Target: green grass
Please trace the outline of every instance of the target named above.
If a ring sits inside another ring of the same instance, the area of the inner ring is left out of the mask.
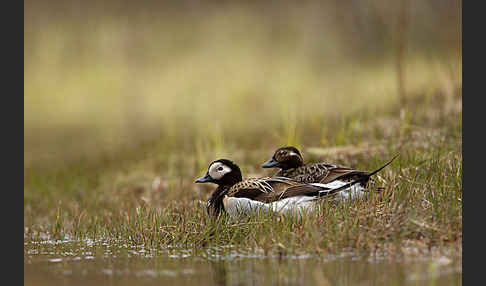
[[[377,250],[400,254],[402,248],[412,246],[426,250],[432,247],[460,249],[462,241],[462,176],[461,111],[440,112],[446,104],[439,98],[432,99],[425,107],[421,95],[410,99],[403,117],[360,115],[367,119],[352,116],[344,118],[346,129],[332,128],[332,120],[326,123],[336,134],[326,133],[331,138],[336,138],[335,145],[351,145],[351,148],[309,148],[302,143],[304,157],[308,160],[327,160],[371,171],[400,151],[400,157],[380,173],[376,184],[387,188],[383,194],[373,195],[362,201],[345,204],[334,204],[324,200],[318,212],[299,218],[286,218],[273,215],[264,215],[236,221],[223,217],[216,221],[206,215],[204,203],[215,186],[193,184],[193,179],[204,173],[209,162],[221,156],[232,158],[241,165],[244,176],[268,174],[258,166],[269,157],[277,146],[242,150],[226,144],[227,139],[219,132],[197,142],[194,153],[165,153],[155,145],[144,148],[145,156],[129,156],[124,160],[109,157],[101,164],[90,166],[81,162],[48,171],[26,170],[24,196],[24,217],[25,233],[28,241],[37,241],[40,234],[49,234],[55,238],[62,238],[67,234],[74,238],[97,238],[121,240],[132,245],[144,244],[148,247],[177,246],[197,249],[212,246],[234,245],[241,248],[262,249],[267,253],[332,253],[351,249],[368,252]],[[161,180],[158,186],[152,186],[157,177]],[[389,130],[377,127],[385,123]],[[456,104],[460,104],[460,97],[455,99]],[[342,121],[338,119],[335,124],[339,126]],[[343,132],[348,135],[340,137]]]

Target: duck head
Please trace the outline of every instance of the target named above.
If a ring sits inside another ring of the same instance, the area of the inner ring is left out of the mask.
[[[303,165],[303,158],[298,149],[292,146],[282,147],[277,149],[271,159],[266,162],[262,165],[262,168],[279,168],[285,170],[299,167]]]
[[[219,185],[233,185],[243,180],[240,168],[236,164],[230,160],[226,159],[220,159],[215,161],[214,161],[209,165],[208,170],[204,176],[197,179],[194,183],[213,183]]]

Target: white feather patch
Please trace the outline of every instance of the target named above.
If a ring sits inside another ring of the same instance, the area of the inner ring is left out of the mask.
[[[338,200],[347,201],[351,199],[352,200],[362,198],[365,193],[364,192],[364,186],[360,183],[358,183],[354,185],[337,193],[335,199]],[[333,189],[338,188],[348,183],[350,183],[349,182],[338,180],[336,180],[326,184],[314,183],[311,184],[314,185]]]
[[[221,179],[224,175],[230,172],[231,172],[231,168],[224,164],[220,162],[215,162],[209,167],[209,171],[208,172],[212,179],[218,180]]]
[[[298,196],[284,199],[270,203],[266,203],[245,198],[237,198],[224,196],[223,201],[224,207],[226,211],[230,216],[249,215],[259,211],[268,212],[274,212],[282,214],[298,213],[304,211],[312,211],[315,205],[315,197],[303,196]]]

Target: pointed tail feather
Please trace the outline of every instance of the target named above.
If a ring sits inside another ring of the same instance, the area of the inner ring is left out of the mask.
[[[356,184],[367,180],[373,175],[377,173],[394,161],[400,154],[398,152],[398,154],[394,156],[391,160],[376,170],[367,174],[364,176],[360,178],[355,180],[336,188],[329,190],[328,191],[324,190],[319,194],[322,196],[326,196],[331,195],[340,191],[347,189]]]
[[[372,172],[367,175],[368,178],[377,173],[390,164],[401,154],[399,152],[398,154],[394,156],[391,160],[376,170]]]

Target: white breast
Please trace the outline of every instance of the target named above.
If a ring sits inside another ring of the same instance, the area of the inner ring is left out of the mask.
[[[260,211],[267,212],[273,212],[282,214],[299,213],[305,211],[312,211],[315,205],[315,197],[303,196],[298,196],[284,199],[270,203],[266,203],[245,198],[226,197],[223,200],[223,204],[226,211],[230,216],[247,215],[254,214]]]

